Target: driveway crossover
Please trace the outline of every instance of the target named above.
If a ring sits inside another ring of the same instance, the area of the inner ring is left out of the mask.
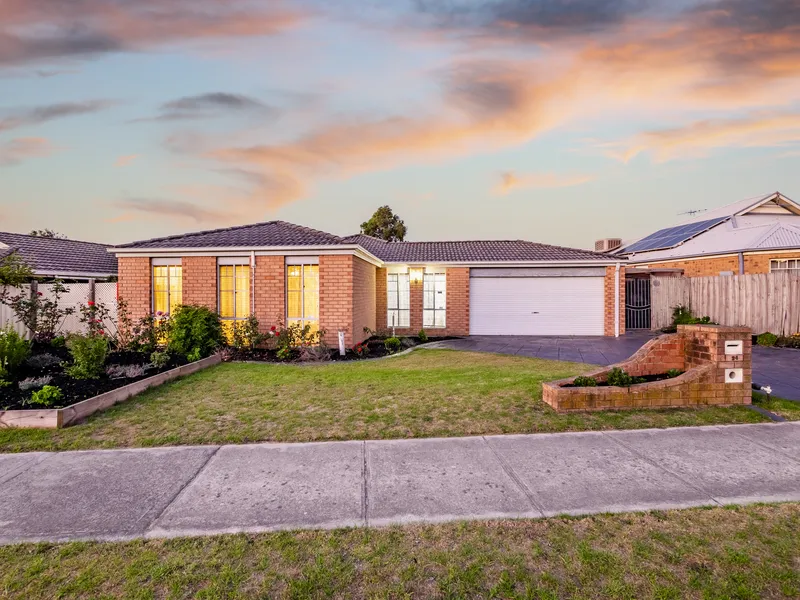
[[[650,430],[495,436],[465,438],[161,448],[0,455],[0,543],[94,539],[115,540],[293,529],[369,526],[462,519],[511,518],[675,508],[769,501],[800,501],[800,422]]]

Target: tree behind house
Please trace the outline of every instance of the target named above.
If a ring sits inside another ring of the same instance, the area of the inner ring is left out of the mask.
[[[361,224],[361,233],[367,235],[388,241],[403,241],[407,231],[403,221],[396,215],[387,204],[377,209],[369,220]]]

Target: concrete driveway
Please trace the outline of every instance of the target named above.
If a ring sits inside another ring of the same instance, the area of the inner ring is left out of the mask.
[[[527,517],[676,508],[707,505],[800,500],[800,422],[652,430],[494,436],[463,438],[156,448],[47,453],[0,454],[0,544],[33,541],[153,538],[303,528],[366,526],[454,520]]]
[[[604,366],[620,362],[628,358],[656,334],[636,331],[617,338],[605,337],[555,337],[533,336],[471,336],[461,339],[438,342],[433,347],[480,352],[488,352],[594,364]],[[800,350],[768,348],[754,346],[753,351],[753,381],[761,385],[772,386],[773,395],[792,400],[800,401]]]

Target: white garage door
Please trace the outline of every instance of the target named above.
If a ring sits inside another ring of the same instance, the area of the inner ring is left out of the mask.
[[[476,277],[470,279],[470,335],[604,335],[604,277],[561,277]]]

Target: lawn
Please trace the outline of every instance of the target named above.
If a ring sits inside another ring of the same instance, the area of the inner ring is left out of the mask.
[[[292,532],[114,543],[30,544],[0,547],[0,597],[31,600],[57,598],[402,598],[592,598],[717,599],[797,598],[800,594],[800,503],[569,518],[399,526],[390,528]]]
[[[371,439],[639,428],[766,421],[764,416],[744,408],[720,408],[625,411],[560,415],[541,401],[541,382],[585,373],[587,365],[511,356],[443,350],[417,350],[409,355],[385,360],[331,364],[297,365],[226,363],[152,390],[89,419],[86,423],[60,430],[0,430],[0,452],[170,445],[240,443],[263,441],[298,442],[316,440]]]

